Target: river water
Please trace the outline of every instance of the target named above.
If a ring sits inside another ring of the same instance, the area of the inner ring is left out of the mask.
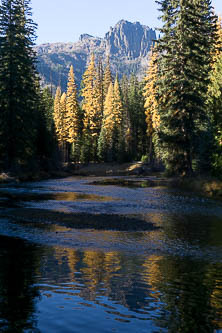
[[[69,178],[14,185],[1,185],[0,194],[0,332],[20,333],[25,332],[57,333],[120,332],[134,333],[161,332],[183,333],[222,332],[222,202],[171,189],[164,186],[143,187],[143,183],[137,186],[97,185],[92,184],[102,178],[89,178],[71,177]],[[127,231],[118,227],[122,220],[130,224],[145,223],[148,227]],[[97,219],[105,226],[101,228],[92,228],[92,222]],[[81,220],[88,224],[86,229],[80,229]],[[110,219],[116,222],[117,228],[107,224]],[[77,215],[79,219],[76,229],[72,224]]]

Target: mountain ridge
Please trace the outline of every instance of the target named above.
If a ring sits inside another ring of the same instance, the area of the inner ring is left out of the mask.
[[[51,86],[54,88],[60,84],[63,90],[66,90],[67,77],[70,65],[74,65],[74,68],[77,82],[79,86],[83,74],[90,57],[90,54],[94,53],[96,58],[101,57],[104,63],[109,55],[112,72],[114,73],[118,72],[120,76],[124,74],[128,75],[133,72],[139,77],[143,76],[147,65],[149,51],[156,37],[156,33],[153,29],[141,24],[137,22],[132,23],[122,19],[106,33],[104,38],[92,36],[86,33],[81,34],[77,42],[69,42],[45,43],[35,47],[38,61],[37,67],[40,74],[41,82],[42,86]]]

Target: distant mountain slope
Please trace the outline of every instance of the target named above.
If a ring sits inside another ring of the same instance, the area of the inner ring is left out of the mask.
[[[66,90],[67,76],[71,64],[73,65],[78,85],[80,82],[91,53],[94,52],[96,58],[101,57],[105,61],[108,54],[110,57],[110,61],[113,73],[117,72],[121,75],[124,74],[129,75],[132,71],[140,77],[143,75],[147,65],[148,55],[151,46],[156,37],[155,31],[147,26],[142,25],[138,22],[132,23],[121,19],[103,38],[94,37],[87,34],[82,34],[77,42],[73,43],[53,43],[43,44],[35,47],[38,59],[38,68],[42,81],[42,85],[51,85],[55,87],[60,84],[63,90]]]

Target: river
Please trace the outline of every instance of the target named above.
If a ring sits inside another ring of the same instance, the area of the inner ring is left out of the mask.
[[[161,185],[145,187],[143,178],[138,184],[138,179],[123,177],[117,179],[126,181],[127,186],[104,185],[102,177],[69,177],[69,178],[27,183],[0,185],[0,332],[59,333],[119,332],[123,333],[196,332],[222,333],[222,202]]]

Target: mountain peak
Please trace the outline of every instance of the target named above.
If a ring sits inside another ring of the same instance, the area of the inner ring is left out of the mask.
[[[80,83],[86,65],[89,61],[91,52],[95,53],[96,58],[100,57],[105,60],[106,56],[110,55],[112,72],[119,72],[120,76],[123,74],[127,75],[133,72],[141,77],[144,73],[144,67],[147,66],[147,56],[156,37],[155,31],[147,26],[142,25],[138,22],[132,23],[126,20],[122,19],[113,27],[106,34],[104,38],[95,37],[86,33],[80,35],[79,41],[72,43],[51,43],[35,47],[38,57],[38,69],[42,79],[42,85],[52,84],[55,88],[59,83],[64,91],[66,89],[68,72],[71,64],[75,67],[74,68],[78,84]]]
[[[122,19],[112,28],[110,30],[105,36],[106,44],[106,49],[107,53],[124,56],[132,58],[135,58],[147,55],[153,42],[156,38],[156,34],[154,30],[150,29],[148,26],[144,26],[137,22],[132,23],[123,19]]]

